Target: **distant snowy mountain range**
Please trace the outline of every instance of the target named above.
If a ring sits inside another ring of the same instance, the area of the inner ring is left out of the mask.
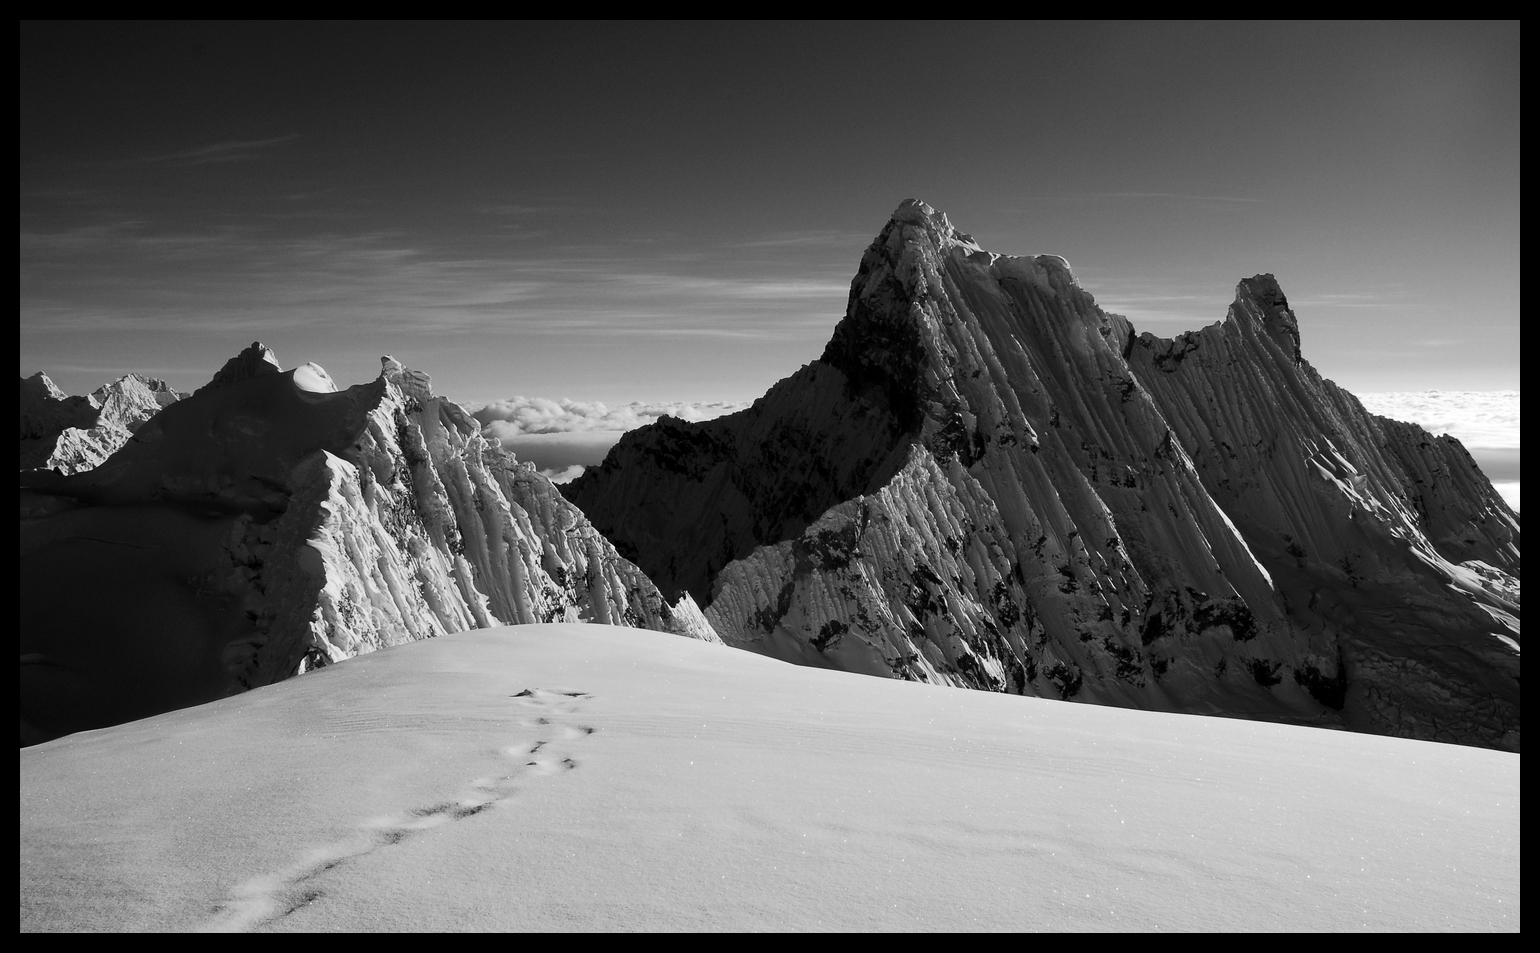
[[[45,468],[69,474],[91,469],[118,450],[141,425],[164,407],[186,396],[162,381],[131,373],[103,386],[88,396],[65,396],[42,371],[29,378],[22,378],[20,392],[21,442],[21,466],[23,470]]]
[[[1213,713],[1518,750],[1519,520],[1456,440],[1374,415],[1303,360],[1294,313],[1271,275],[1243,280],[1225,322],[1166,341],[1098,308],[1061,258],[1007,258],[985,251],[924,203],[906,202],[864,255],[848,310],[823,355],[740,412],[695,423],[667,415],[630,432],[577,481],[559,488],[484,434],[484,425],[564,408],[504,407],[481,420],[433,391],[428,377],[386,357],[378,380],[340,391],[315,364],[283,372],[268,349],[253,343],[190,397],[149,379],[128,376],[87,398],[66,398],[42,374],[22,381],[22,744],[218,698],[387,646],[495,624],[586,621],[667,631],[822,668],[1143,709]]]

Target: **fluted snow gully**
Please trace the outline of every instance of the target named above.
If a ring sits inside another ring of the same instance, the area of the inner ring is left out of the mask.
[[[1135,331],[1126,318],[1102,311],[1057,256],[1010,258],[986,252],[928,205],[904,203],[864,255],[842,320],[823,354],[741,413],[698,424],[669,419],[628,434],[601,465],[562,490],[670,598],[691,594],[726,643],[799,663],[961,686],[1127,706],[1293,722],[1518,750],[1518,521],[1456,440],[1373,415],[1303,360],[1298,322],[1272,275],[1244,279],[1225,321],[1169,341]]]

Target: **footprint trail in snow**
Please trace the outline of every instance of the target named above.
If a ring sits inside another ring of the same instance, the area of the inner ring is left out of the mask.
[[[570,722],[589,693],[533,688],[509,696],[529,713],[520,726],[533,730],[537,739],[503,748],[497,754],[514,762],[510,773],[476,778],[457,797],[360,822],[354,835],[314,849],[285,870],[252,878],[234,887],[202,927],[203,932],[241,932],[280,920],[325,896],[319,877],[352,861],[442,825],[467,819],[515,797],[519,782],[575,769],[579,763],[565,753],[564,743],[585,737],[598,729]]]

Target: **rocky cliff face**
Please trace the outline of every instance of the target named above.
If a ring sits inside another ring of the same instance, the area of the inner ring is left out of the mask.
[[[210,384],[155,416],[103,465],[71,477],[34,470],[22,490],[23,626],[23,742],[222,696],[389,645],[482,626],[567,620],[631,625],[715,640],[712,629],[688,597],[672,604],[540,475],[482,437],[474,420],[458,405],[432,394],[429,378],[387,357],[376,381],[340,391],[315,364],[284,372],[266,349],[255,344],[225,366]],[[153,660],[129,663],[136,686],[124,686],[124,657]]]
[[[986,252],[926,205],[904,204],[863,257],[843,319],[821,358],[779,384],[746,412],[697,425],[671,420],[628,434],[600,467],[563,489],[597,527],[669,593],[692,592],[726,642],[801,663],[964,686],[1156,709],[1219,713],[1512,748],[1518,747],[1518,522],[1455,441],[1371,415],[1302,360],[1295,318],[1269,275],[1244,281],[1224,323],[1169,341],[1136,334],[1125,319],[1100,310],[1058,257],[1006,258]]]
[[[68,475],[93,468],[126,443],[140,426],[164,407],[186,396],[160,380],[132,374],[102,386],[88,396],[67,396],[43,372],[21,379],[20,398],[21,434],[21,469],[48,468]]]

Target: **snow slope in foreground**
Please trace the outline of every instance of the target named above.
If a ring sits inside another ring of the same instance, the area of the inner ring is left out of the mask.
[[[482,630],[388,649],[233,698],[20,750],[21,929],[475,930],[480,929],[1311,929],[1520,929],[1519,755],[1490,750],[1236,720],[1142,712],[915,684],[801,667],[665,634],[577,623]]]

